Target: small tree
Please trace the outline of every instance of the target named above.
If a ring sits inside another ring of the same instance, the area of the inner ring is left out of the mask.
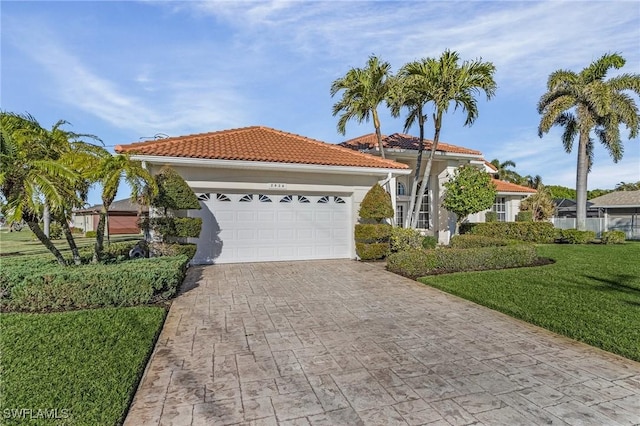
[[[390,195],[379,184],[375,184],[368,192],[363,199],[359,212],[360,218],[360,223],[355,226],[355,231],[356,251],[359,257],[363,260],[372,260],[384,258],[389,250],[389,242],[392,226],[383,222],[384,219],[392,218],[394,214]]]
[[[544,221],[550,218],[554,215],[556,207],[551,196],[551,193],[544,187],[540,187],[536,193],[521,201],[520,208],[520,212],[531,212],[533,221]]]
[[[202,209],[196,195],[180,175],[176,171],[169,167],[164,167],[155,177],[155,182],[157,186],[157,191],[156,195],[151,197],[151,206],[162,209],[165,216],[161,217],[150,218],[147,226],[160,236],[163,242],[173,241],[190,237],[197,238],[201,232],[202,222],[202,218],[174,217],[179,210]]]
[[[454,178],[444,184],[445,188],[445,192],[443,202],[443,208],[457,215],[457,225],[459,225],[468,215],[489,209],[493,204],[496,196],[496,189],[489,174],[475,167],[469,166],[463,166],[458,169]]]

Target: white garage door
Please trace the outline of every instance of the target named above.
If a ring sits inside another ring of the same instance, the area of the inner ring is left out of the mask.
[[[201,211],[192,211],[192,216],[203,218],[203,228],[199,239],[191,240],[199,245],[193,263],[228,263],[266,261],[351,258],[351,243],[353,232],[350,222],[350,198],[333,195],[321,195],[317,196],[290,194],[244,194],[213,193],[199,195],[202,207]]]

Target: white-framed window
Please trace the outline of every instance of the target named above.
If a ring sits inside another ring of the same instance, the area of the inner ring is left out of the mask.
[[[422,229],[430,229],[430,213],[429,192],[428,188],[427,190],[422,198],[418,219],[417,224],[417,228]]]
[[[496,199],[492,208],[492,212],[493,211],[497,213],[497,220],[500,222],[506,222],[506,201],[505,197],[496,197]]]
[[[397,205],[396,208],[396,226],[401,228],[404,227],[404,206],[402,205]]]
[[[403,182],[397,181],[397,188],[396,195],[401,196],[405,196],[406,194],[406,188]]]

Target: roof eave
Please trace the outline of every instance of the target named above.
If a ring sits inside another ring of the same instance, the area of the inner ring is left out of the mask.
[[[132,159],[152,164],[163,165],[181,165],[195,167],[211,167],[269,171],[267,170],[281,170],[294,171],[308,173],[334,173],[360,175],[381,175],[386,176],[390,173],[394,175],[407,175],[411,173],[410,168],[370,167],[346,166],[274,162],[237,160],[205,159],[197,158],[141,155],[135,154],[131,156]]]

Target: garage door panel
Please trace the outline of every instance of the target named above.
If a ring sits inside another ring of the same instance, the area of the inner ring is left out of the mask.
[[[207,201],[201,201],[206,212],[197,217],[203,217],[203,233],[199,239],[193,239],[199,246],[193,263],[226,263],[259,261],[346,258],[351,257],[351,241],[354,235],[350,224],[351,212],[351,203],[349,197],[338,197],[345,202],[337,204],[334,196],[307,196],[296,194],[279,194],[275,195],[247,194],[212,194]]]

